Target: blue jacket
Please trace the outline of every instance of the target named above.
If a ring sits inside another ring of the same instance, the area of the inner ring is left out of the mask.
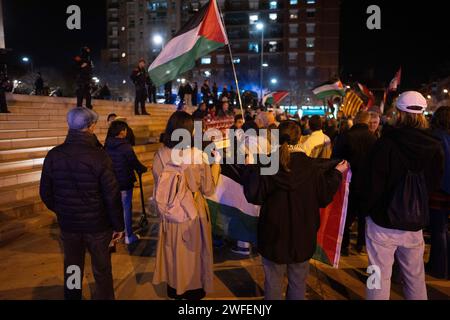
[[[107,138],[105,145],[105,150],[110,157],[113,163],[113,166],[121,191],[133,189],[136,178],[134,172],[135,171],[139,174],[146,172],[147,168],[139,161],[131,145],[126,139],[112,138]]]

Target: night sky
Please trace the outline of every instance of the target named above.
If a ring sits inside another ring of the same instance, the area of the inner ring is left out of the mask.
[[[391,79],[401,65],[403,69],[403,81],[401,89],[418,88],[421,84],[437,78],[450,75],[450,56],[447,51],[449,34],[448,11],[443,1],[431,0],[418,4],[412,1],[342,0],[341,41],[341,75],[344,82],[359,81],[374,87],[385,86]],[[64,70],[71,66],[71,59],[78,54],[80,47],[87,45],[93,49],[95,61],[100,58],[100,50],[106,46],[106,1],[102,0],[79,1],[73,0],[43,1],[3,0],[7,48],[14,49],[9,55],[10,64],[18,63],[21,56],[26,55],[33,59],[35,68],[52,66]],[[78,4],[82,10],[82,31],[69,31],[66,27],[66,8],[72,4]],[[382,31],[369,31],[366,26],[367,15],[366,10],[370,4],[380,5],[382,12]]]

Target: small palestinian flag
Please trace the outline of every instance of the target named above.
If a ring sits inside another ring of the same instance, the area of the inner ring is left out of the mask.
[[[270,104],[268,105],[273,105],[278,104],[288,96],[289,96],[289,92],[285,91],[277,91],[279,92],[275,92],[269,93],[270,94],[264,96],[263,101],[263,105]]]
[[[352,90],[349,90],[345,96],[344,102],[344,106],[342,110],[344,113],[346,117],[354,117],[360,110],[364,105],[364,101]]]
[[[211,0],[209,3],[202,7],[198,13],[187,22],[164,48],[149,68],[149,74],[151,79],[157,87],[177,78],[180,75],[194,68],[196,60],[221,47],[228,44],[228,39],[221,19],[216,0]]]
[[[391,92],[395,92],[397,91],[399,86],[401,83],[402,72],[402,68],[400,68],[398,72],[397,72],[395,76],[390,83],[388,91]]]
[[[345,89],[341,81],[336,81],[338,82],[328,83],[322,84],[322,85],[314,89],[313,92],[316,97],[323,100],[330,97],[335,96],[344,96],[345,94]]]
[[[362,98],[365,105],[365,109],[367,110],[372,107],[375,103],[375,97],[368,87],[360,83],[357,83],[356,89],[359,94],[360,98]]]

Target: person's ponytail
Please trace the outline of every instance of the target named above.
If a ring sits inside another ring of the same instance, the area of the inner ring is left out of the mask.
[[[287,142],[285,142],[281,145],[280,150],[280,162],[281,166],[286,172],[290,172],[291,171],[289,167],[290,165],[291,158],[290,154],[289,145]]]

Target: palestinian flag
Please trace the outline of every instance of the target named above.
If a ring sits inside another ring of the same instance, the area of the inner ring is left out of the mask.
[[[401,83],[402,72],[402,68],[400,68],[398,72],[396,74],[394,78],[390,83],[388,90],[390,92],[395,92],[397,91],[399,86]]]
[[[346,117],[354,117],[360,110],[364,105],[364,101],[352,90],[350,90],[346,93],[344,101],[344,106],[342,110],[344,113]]]
[[[320,217],[321,224],[317,236],[317,245],[316,252],[313,259],[334,267],[335,268],[339,267],[340,256],[347,213],[348,204],[349,186],[351,181],[352,173],[350,170],[343,174],[342,182],[330,205],[326,208],[320,211]]]
[[[329,97],[334,96],[344,96],[345,94],[345,89],[341,81],[337,81],[337,82],[323,84],[313,90],[314,95],[319,99],[323,100]]]
[[[194,68],[196,60],[221,47],[228,44],[227,36],[220,15],[216,0],[211,0],[209,3],[202,7],[198,13],[189,20],[164,48],[149,68],[149,74],[151,79],[157,87],[177,78],[180,75]]]
[[[224,237],[235,240],[253,243],[257,243],[257,227],[260,208],[261,207],[248,203],[245,197],[241,180],[242,171],[242,167],[234,165],[222,165],[221,175],[217,184],[215,194],[207,199],[208,206],[211,218],[213,234],[216,236]],[[320,210],[321,220],[321,225],[317,235],[317,247],[315,255],[313,259],[337,268],[339,263],[341,247],[345,225],[348,204],[349,186],[351,178],[351,171],[348,171],[343,177],[341,185],[332,202],[328,207]]]
[[[362,99],[364,103],[366,111],[367,110],[375,104],[375,97],[368,87],[360,83],[357,83],[357,87],[356,88],[359,94],[360,98],[362,98]]]
[[[285,91],[277,91],[279,92],[275,92],[269,93],[270,94],[264,96],[263,101],[263,105],[269,104],[270,105],[278,104],[288,96],[289,96],[289,92]]]
[[[209,209],[212,223],[213,234],[217,236],[224,237],[245,242],[256,243],[257,239],[257,226],[260,208],[261,207],[248,203],[245,197],[243,187],[241,182],[242,168],[236,165],[222,165],[221,172],[216,189],[215,194],[207,199]]]

